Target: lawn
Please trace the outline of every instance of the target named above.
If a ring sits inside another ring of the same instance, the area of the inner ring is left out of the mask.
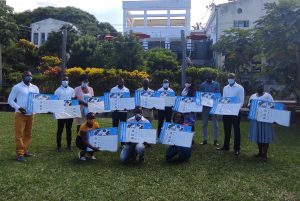
[[[15,162],[14,130],[13,113],[0,112],[0,200],[49,200],[53,201],[60,200],[96,200],[100,201],[111,200],[238,200],[300,200],[300,125],[294,125],[289,128],[276,126],[276,141],[270,146],[269,155],[269,161],[265,163],[259,162],[251,156],[257,152],[256,145],[247,141],[248,122],[243,122],[241,126],[242,132],[241,155],[237,157],[233,156],[232,152],[222,153],[216,151],[210,138],[210,144],[206,146],[201,146],[201,122],[197,121],[195,143],[190,161],[183,164],[167,164],[164,160],[166,145],[156,145],[146,150],[146,162],[142,164],[132,164],[125,166],[119,163],[119,153],[96,153],[97,161],[78,161],[77,156],[78,151],[75,146],[72,152],[65,149],[60,153],[55,153],[56,131],[56,121],[49,115],[36,115],[33,133],[33,142],[31,152],[36,154],[25,163]],[[111,119],[97,119],[101,127],[107,127],[111,125]],[[220,122],[220,141],[223,141],[223,130]],[[75,131],[73,135],[75,140]]]

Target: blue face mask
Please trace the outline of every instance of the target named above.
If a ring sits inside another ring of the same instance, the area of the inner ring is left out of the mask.
[[[228,81],[229,85],[233,85],[235,82],[235,80],[233,79],[228,79]]]
[[[81,85],[81,87],[86,88],[88,87],[88,82],[82,82]]]
[[[26,76],[24,79],[25,81],[29,83],[30,82],[32,81],[32,76]]]

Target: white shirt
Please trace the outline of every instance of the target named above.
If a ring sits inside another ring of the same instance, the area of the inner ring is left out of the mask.
[[[124,92],[122,93],[126,92],[130,92],[129,89],[124,86],[123,87],[122,89],[118,88],[118,86],[113,87],[110,91],[110,93],[117,93]]]
[[[223,90],[223,97],[237,97],[237,101],[242,105],[244,104],[244,88],[240,85],[235,82],[231,87],[229,84],[224,87]]]
[[[158,90],[159,92],[164,91],[170,92],[174,92],[173,89],[169,88],[166,89],[162,87],[159,89]]]
[[[149,123],[151,122],[142,116],[142,117],[138,122],[135,118],[135,116],[132,117],[128,119],[127,118],[127,122],[136,123],[134,122],[139,123]]]
[[[257,93],[253,94],[250,96],[248,106],[250,106],[251,99],[252,100],[259,100],[273,102],[273,98],[269,93],[265,92],[264,93],[262,96],[258,96]]]
[[[9,95],[8,99],[8,103],[14,108],[17,113],[19,111],[17,110],[21,107],[25,109],[27,108],[28,100],[28,94],[31,92],[35,93],[39,93],[39,90],[37,86],[30,83],[28,87],[23,81],[19,83],[15,85],[14,85]]]
[[[59,100],[70,100],[75,97],[75,93],[74,89],[68,86],[69,87],[65,87],[61,86],[55,90],[54,94],[58,96]]]
[[[142,87],[140,88],[138,88],[137,91],[142,91],[143,92],[144,91],[149,92],[153,92],[153,90],[149,88],[146,90]]]

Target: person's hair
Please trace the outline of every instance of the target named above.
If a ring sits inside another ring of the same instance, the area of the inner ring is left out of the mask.
[[[83,74],[80,76],[80,80],[81,82],[87,80],[88,79],[88,75],[87,74]]]
[[[89,112],[86,117],[88,118],[86,119],[95,119],[95,114],[93,112]]]
[[[172,120],[174,124],[175,122],[175,117],[179,114],[182,122],[184,122],[184,117],[183,113],[177,112],[176,113],[175,112],[173,116],[173,120]]]
[[[142,113],[142,107],[140,106],[136,106],[134,112],[135,113],[137,113],[139,110],[139,113]]]
[[[124,82],[124,79],[122,77],[118,77],[117,80],[118,84],[121,80],[122,81]]]
[[[228,73],[228,77],[235,77],[235,74],[233,73]]]
[[[193,82],[191,77],[187,77],[186,80],[187,82],[187,80],[191,82],[191,86],[188,88],[188,92],[187,96],[191,97],[195,96],[196,89],[195,88],[194,82]]]

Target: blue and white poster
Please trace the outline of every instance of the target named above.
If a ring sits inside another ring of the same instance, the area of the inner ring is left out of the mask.
[[[100,96],[96,97],[85,97],[85,101],[88,105],[89,106],[84,108],[84,113],[86,114],[90,112],[97,113],[103,113],[110,112],[110,110],[105,110],[104,103],[104,96]]]
[[[196,97],[189,97],[177,96],[173,110],[179,112],[183,113],[198,112],[202,112],[203,106],[196,103]]]
[[[118,148],[118,129],[115,127],[111,127],[113,128],[101,128],[93,130],[89,130],[87,133],[87,140],[92,146],[97,148],[102,151],[104,151],[117,152]],[[92,149],[88,148],[87,147],[87,151],[92,151]]]
[[[216,100],[218,101],[215,101],[213,106],[211,110],[210,109],[210,114],[223,115],[229,115],[238,116],[240,110],[242,106],[241,104],[237,103],[237,97],[221,97]]]
[[[197,104],[199,104],[203,106],[212,107],[213,107],[214,102],[218,101],[216,100],[221,97],[221,93],[217,93],[205,92],[197,91],[196,94],[196,100]]]
[[[156,129],[152,129],[152,124],[150,123],[139,123],[125,122],[121,122],[120,127],[120,141],[123,142],[142,143],[146,142],[147,143],[152,144],[156,144]]]
[[[189,147],[189,149],[192,145],[192,142],[194,134],[191,130],[192,130],[192,127],[191,126],[187,126],[180,124],[171,123],[167,122],[164,122],[160,135],[159,142],[160,144],[173,145],[184,147]]]
[[[135,98],[131,97],[129,92],[119,92],[117,93],[104,93],[104,109],[107,110],[113,111],[118,110],[133,110],[135,107]]]
[[[173,107],[175,103],[176,99],[175,92],[165,91],[158,91],[158,94],[159,92],[161,98],[164,99],[165,105],[165,107]]]
[[[160,97],[160,93],[156,91],[148,91],[136,90],[135,93],[135,102],[137,106],[140,106],[144,108],[151,109],[157,109],[164,110],[165,108],[165,100],[161,98]]]
[[[291,112],[289,111],[284,110],[284,104],[280,103],[264,101],[260,100],[251,100],[249,116],[249,119],[254,120],[256,120],[260,122],[272,123],[276,123],[280,125],[289,127],[290,125],[290,120]]]
[[[56,102],[60,103],[56,106],[59,107],[60,112],[55,112],[54,114],[54,118],[57,119],[63,119],[76,118],[76,117],[80,118],[81,116],[81,112],[79,102],[78,100],[60,100]]]
[[[28,113],[39,114],[43,113],[56,112],[58,108],[56,107],[55,106],[55,100],[58,100],[58,96],[51,94],[44,94],[34,93],[30,92],[28,95],[28,100],[27,109],[26,109]]]

